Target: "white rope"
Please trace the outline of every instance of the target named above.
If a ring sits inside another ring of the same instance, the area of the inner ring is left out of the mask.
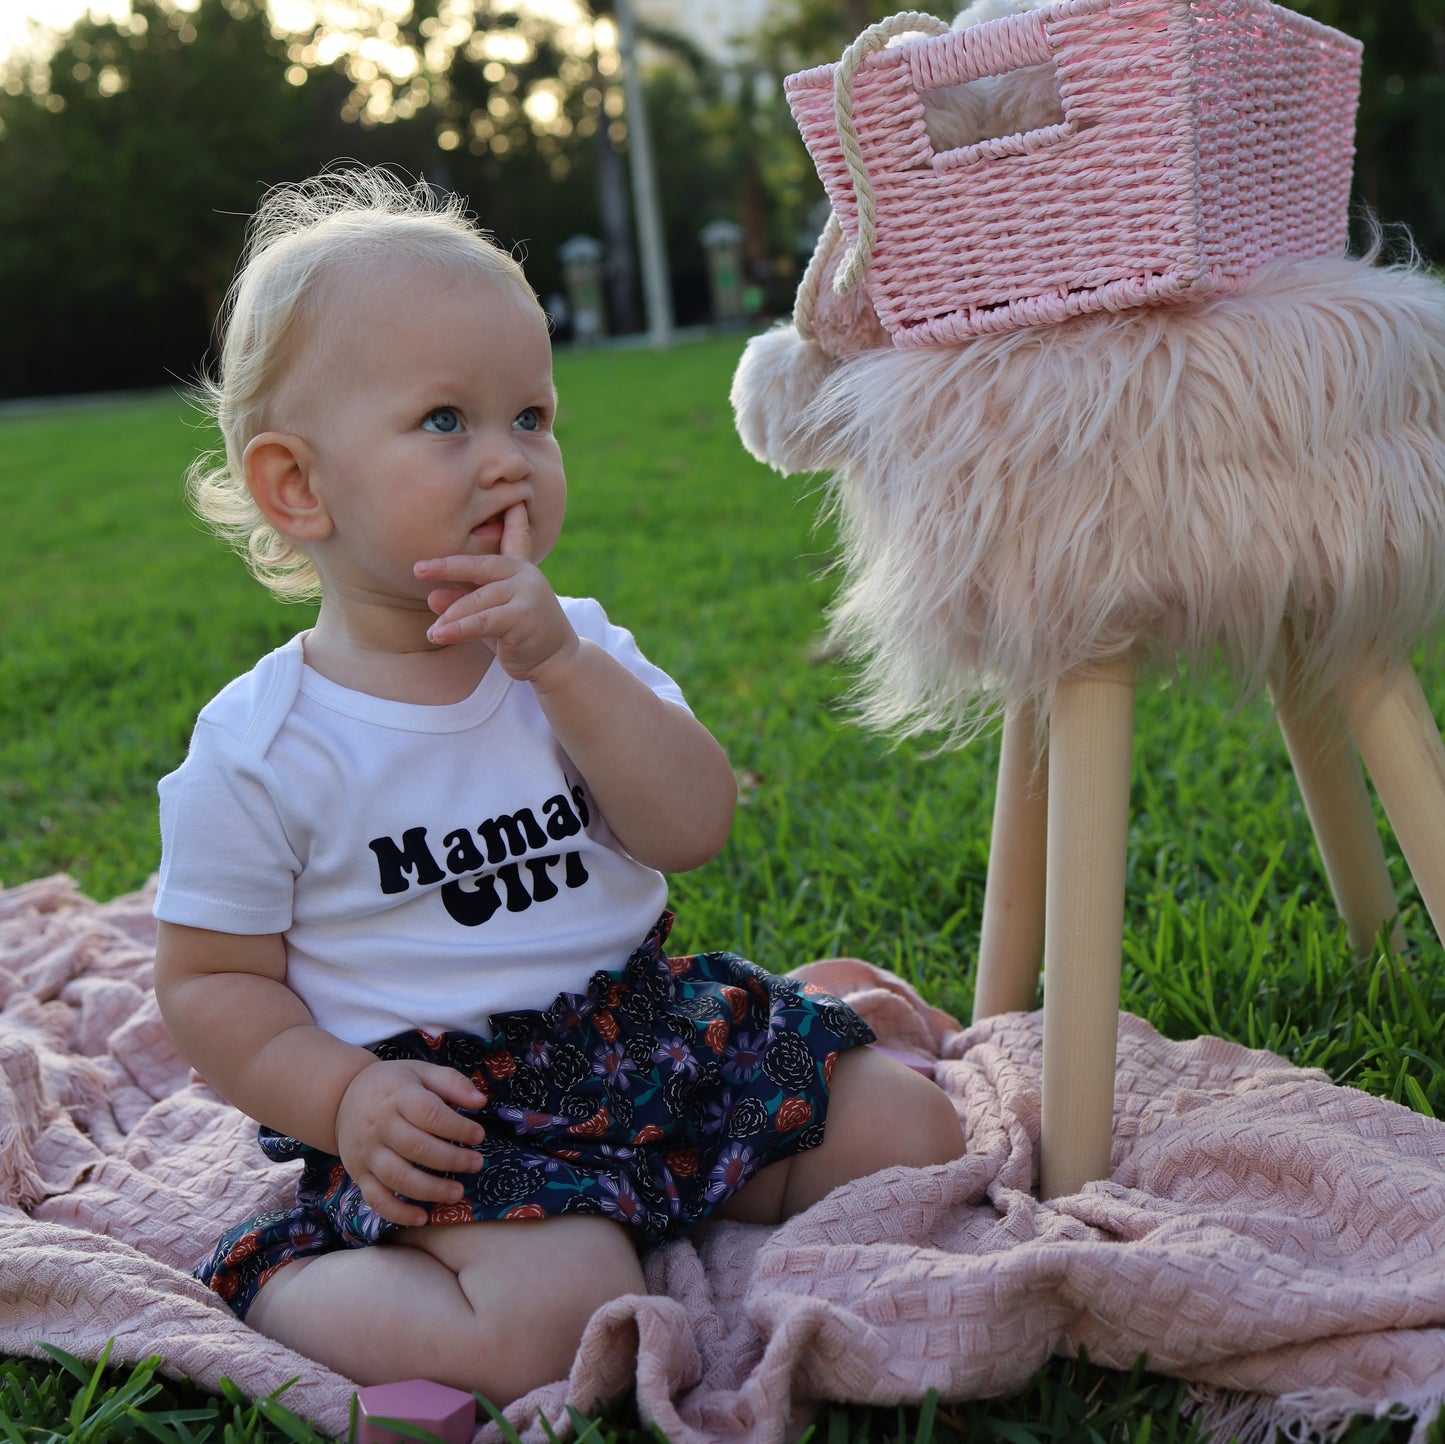
[[[835,212],[830,210],[827,220],[799,285],[794,304],[793,321],[796,331],[805,340],[816,340],[812,320],[826,255],[841,237],[841,227]]]
[[[889,39],[900,33],[911,32],[936,35],[950,33],[949,24],[927,13],[906,10],[872,25],[854,40],[842,57],[834,76],[834,100],[835,116],[843,153],[853,184],[857,203],[858,234],[856,243],[840,264],[832,285],[838,295],[845,295],[859,283],[870,261],[876,236],[873,192],[864,163],[852,116],[852,88],[855,75],[868,56],[885,47]]]

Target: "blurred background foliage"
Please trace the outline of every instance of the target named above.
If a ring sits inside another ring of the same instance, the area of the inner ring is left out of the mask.
[[[575,17],[506,0],[359,0],[287,5],[284,24],[263,0],[133,0],[127,19],[82,19],[58,38],[52,54],[11,57],[0,80],[0,316],[8,343],[0,356],[0,397],[153,387],[193,377],[205,354],[249,215],[266,185],[306,175],[338,157],[394,164],[463,195],[504,245],[520,248],[533,285],[545,299],[564,288],[558,247],[578,233],[607,243],[606,310],[614,334],[643,328],[627,179],[628,131],[614,27],[606,0],[579,0]],[[754,29],[720,56],[664,28],[641,28],[642,58],[676,319],[685,326],[709,319],[708,281],[700,229],[717,218],[741,225],[752,320],[785,313],[818,226],[821,189],[786,109],[780,79],[791,70],[834,58],[861,28],[900,7],[885,0],[774,0]],[[1386,223],[1404,223],[1428,257],[1445,259],[1445,0],[1295,0],[1296,7],[1365,40],[1366,54],[1355,183],[1358,196]]]

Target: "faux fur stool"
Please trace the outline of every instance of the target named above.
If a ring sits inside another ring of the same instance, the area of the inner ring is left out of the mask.
[[[974,1017],[1032,1007],[1041,961],[1045,964],[1042,1195],[1051,1198],[1108,1175],[1135,671],[1225,660],[1244,689],[1269,686],[1337,902],[1356,946],[1366,948],[1397,911],[1359,761],[1362,756],[1437,930],[1445,935],[1445,748],[1407,658],[1445,612],[1445,287],[1422,268],[1325,257],[1267,259],[1222,290],[1170,304],[1095,310],[943,344],[909,344],[882,322],[865,283],[839,296],[831,281],[859,238],[831,224],[788,324],[750,342],[733,381],[737,429],[750,452],[783,472],[829,470],[846,577],[831,618],[834,635],[863,661],[866,718],[898,734],[939,729],[962,742],[1002,711],[1004,725]]]

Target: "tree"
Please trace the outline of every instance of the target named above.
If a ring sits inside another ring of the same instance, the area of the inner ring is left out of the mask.
[[[504,171],[534,202],[538,197],[513,161],[540,159],[551,182],[574,181],[571,200],[575,208],[582,175],[593,186],[571,229],[600,232],[608,252],[607,276],[613,330],[638,329],[632,218],[626,162],[627,131],[615,38],[614,0],[577,0],[578,20],[569,23],[492,0],[474,0],[468,10],[430,0],[417,0],[403,22],[386,18],[383,10],[349,14],[344,31],[321,25],[297,41],[307,63],[334,57],[355,85],[345,113],[367,127],[430,117],[444,155],[430,170],[448,185],[470,193],[462,178],[474,174],[480,160],[492,179]],[[641,33],[649,43],[697,68],[702,58],[681,36],[642,26]],[[537,260],[547,282],[553,283],[551,256]]]
[[[423,0],[404,28],[375,16],[372,31],[275,33],[261,0],[203,0],[193,12],[170,0],[135,0],[129,21],[79,21],[47,62],[32,61],[0,90],[0,302],[10,343],[0,361],[0,395],[151,386],[196,373],[243,239],[244,223],[268,185],[305,176],[338,157],[389,163],[465,194],[506,246],[541,237],[542,282],[555,284],[554,244],[578,225],[566,184],[581,137],[579,84],[591,73],[558,44],[557,27],[531,17],[476,11],[474,24],[439,28],[436,0]]]
[[[167,0],[136,0],[129,22],[81,21],[26,89],[12,84],[0,97],[0,308],[7,318],[7,346],[0,360],[0,395],[155,384],[194,372],[242,236],[239,217],[252,210],[264,186],[306,168],[295,138],[312,132],[319,96],[287,79],[287,60],[261,9],[242,0],[203,0],[194,11],[179,11]]]
[[[1293,7],[1362,40],[1364,47],[1361,102],[1357,125],[1355,187],[1359,196],[1384,223],[1405,222],[1422,248],[1437,263],[1445,263],[1445,168],[1439,159],[1445,152],[1445,0],[1395,0],[1385,5],[1362,0],[1291,0]]]
[[[888,0],[786,0],[777,6],[776,14],[759,32],[754,45],[755,54],[780,77],[790,72],[836,59],[851,41],[869,25],[907,8],[927,9],[935,7],[895,4]],[[950,6],[936,7],[941,15],[950,14]]]

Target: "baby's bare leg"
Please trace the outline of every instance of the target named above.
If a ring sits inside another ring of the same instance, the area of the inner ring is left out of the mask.
[[[966,1151],[963,1130],[951,1100],[937,1085],[896,1060],[867,1046],[842,1053],[835,1065],[822,1145],[766,1167],[718,1211],[716,1216],[747,1222],[777,1223],[800,1212],[842,1184],[895,1165],[924,1166],[950,1161]]]
[[[582,1334],[594,1310],[615,1297],[646,1290],[632,1239],[621,1225],[596,1217],[578,1216],[523,1222],[493,1222],[406,1229],[376,1247],[334,1252],[286,1266],[260,1291],[245,1320],[259,1331],[363,1385],[420,1377],[482,1394],[502,1408],[537,1385],[567,1377]]]

